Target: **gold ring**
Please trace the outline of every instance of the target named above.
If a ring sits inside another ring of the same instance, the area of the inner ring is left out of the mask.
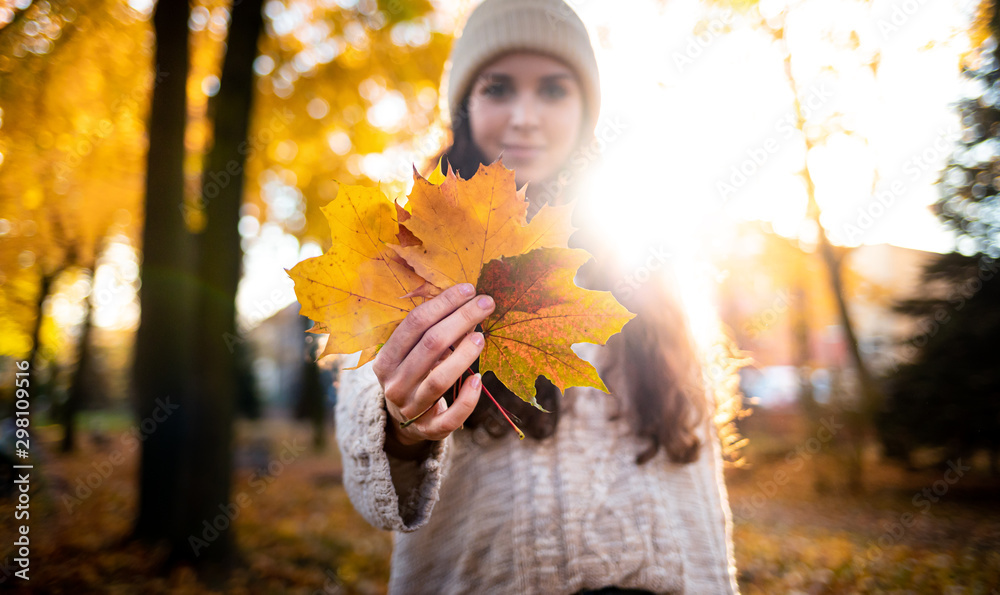
[[[399,422],[400,428],[406,428],[425,414],[429,411],[436,406],[437,402],[436,402],[415,417],[411,419]]]

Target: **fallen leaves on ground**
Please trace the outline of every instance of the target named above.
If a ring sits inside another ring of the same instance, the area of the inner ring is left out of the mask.
[[[354,511],[338,478],[338,450],[304,455],[267,480],[267,486],[232,524],[243,561],[224,585],[211,589],[198,581],[190,569],[179,568],[162,575],[160,550],[126,541],[136,511],[138,451],[125,453],[125,461],[70,510],[64,503],[80,494],[95,475],[95,465],[110,455],[85,440],[76,454],[56,456],[57,426],[47,426],[51,431],[34,474],[30,527],[32,579],[28,586],[10,576],[15,568],[11,546],[0,552],[7,556],[6,573],[0,566],[0,591],[32,593],[302,593],[386,593],[392,544],[391,534],[372,528]],[[787,468],[783,457],[764,465],[756,452],[747,453],[757,467],[725,470],[734,517],[734,540],[740,591],[747,594],[792,593],[840,594],[863,593],[988,593],[1000,588],[1000,516],[995,505],[997,487],[957,484],[925,515],[912,502],[913,495],[942,477],[937,471],[909,474],[878,462],[868,468],[868,494],[853,497],[845,492],[817,495],[810,486],[817,465],[827,469],[828,461],[813,460],[773,492],[775,472]],[[237,456],[250,435],[266,435],[274,446],[285,440],[310,441],[311,433],[306,426],[292,426],[282,419],[245,423],[235,445]],[[238,468],[233,479],[237,492],[260,484],[251,468]],[[16,538],[16,523],[0,523],[0,542],[11,544]],[[0,518],[14,519],[16,498],[0,498]],[[901,534],[894,527],[906,511],[920,520]],[[779,445],[780,452],[794,451],[796,443]],[[753,505],[754,514],[745,513],[745,504]],[[122,444],[115,434],[109,444]],[[985,482],[969,476],[962,481]]]

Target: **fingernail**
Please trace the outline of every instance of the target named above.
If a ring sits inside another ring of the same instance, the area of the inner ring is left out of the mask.
[[[471,335],[470,340],[475,345],[480,347],[484,345],[484,337],[482,333],[476,332]]]
[[[478,373],[471,377],[470,383],[473,389],[478,389],[481,385],[481,374]]]
[[[470,283],[463,283],[459,285],[459,290],[462,295],[469,296],[473,295],[475,291],[475,287]]]
[[[493,305],[493,301],[491,297],[484,295],[479,298],[477,302],[478,306],[484,309],[490,309]]]

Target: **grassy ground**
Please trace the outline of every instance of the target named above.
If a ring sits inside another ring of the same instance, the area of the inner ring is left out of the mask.
[[[853,496],[836,488],[844,482],[834,473],[830,455],[796,448],[801,442],[761,434],[757,441],[748,431],[752,442],[746,453],[752,468],[726,471],[735,523],[734,535],[741,588],[744,593],[959,593],[1000,595],[1000,491],[977,471],[909,473],[869,460],[865,495]],[[235,491],[246,491],[253,499],[234,522],[245,566],[229,579],[227,593],[384,593],[391,547],[390,536],[372,529],[352,510],[341,484],[335,448],[324,454],[304,454],[268,478],[254,474],[254,468],[267,453],[246,448],[266,437],[275,455],[286,438],[308,444],[309,431],[281,423],[241,428]],[[108,441],[84,440],[79,453],[65,457],[50,455],[36,467],[31,505],[31,583],[33,593],[208,593],[189,569],[178,569],[166,576],[157,576],[164,553],[125,542],[135,510],[135,452],[104,477],[94,474],[121,443],[112,432]],[[23,582],[12,577],[13,563],[13,501],[0,500],[0,554],[0,590]],[[78,488],[89,480],[96,485],[89,496]],[[815,487],[818,476],[829,486],[820,493]]]

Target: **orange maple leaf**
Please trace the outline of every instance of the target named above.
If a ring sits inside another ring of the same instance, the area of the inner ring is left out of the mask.
[[[565,247],[572,229],[570,222],[571,206],[543,206],[529,224],[526,219],[528,203],[525,199],[524,188],[516,192],[513,170],[506,169],[499,160],[488,166],[482,166],[470,180],[461,180],[451,169],[439,185],[415,174],[414,185],[406,205],[405,229],[421,241],[416,245],[393,246],[394,250],[410,264],[418,274],[440,289],[464,282],[477,283],[483,264],[495,259],[521,254],[540,247]]]
[[[492,296],[496,303],[495,311],[481,324],[486,344],[480,356],[480,371],[492,370],[505,386],[524,400],[541,409],[534,396],[535,379],[542,374],[558,387],[587,386],[609,392],[591,364],[579,358],[571,349],[572,344],[585,342],[603,345],[610,336],[618,332],[633,315],[617,302],[610,292],[589,290],[578,287],[574,282],[575,271],[591,257],[587,252],[580,250],[541,248],[518,256],[487,262],[478,281],[477,291]]]

